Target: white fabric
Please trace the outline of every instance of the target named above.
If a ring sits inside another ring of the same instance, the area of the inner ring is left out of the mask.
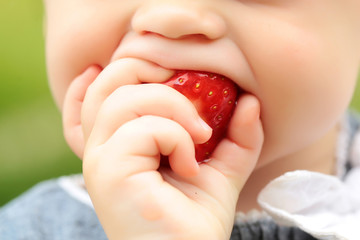
[[[360,168],[354,168],[348,175],[344,183],[335,177],[318,173],[306,171],[299,171],[289,172],[274,180],[266,186],[260,194],[258,200],[263,209],[279,223],[291,226],[296,226],[305,231],[320,239],[337,239],[360,240]]]
[[[88,193],[86,190],[84,181],[83,176],[79,174],[80,175],[64,176],[59,178],[58,180],[58,184],[71,196],[81,202],[92,208],[94,208],[92,202]]]
[[[308,171],[299,171],[289,172],[271,182],[263,189],[258,198],[258,202],[269,215],[276,221],[281,224],[292,226],[296,226],[317,238],[322,239],[335,239],[360,240],[360,129],[356,133],[350,145],[350,134],[351,130],[348,120],[344,119],[341,130],[339,134],[337,149],[337,177]],[[343,180],[339,180],[345,175],[345,163],[349,159],[353,167]]]

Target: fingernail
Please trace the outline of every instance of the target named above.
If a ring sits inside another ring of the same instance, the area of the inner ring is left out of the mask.
[[[260,107],[257,101],[253,103],[251,107],[249,107],[248,111],[249,121],[253,122],[259,119],[260,117]]]
[[[207,131],[212,131],[212,128],[201,118],[199,118],[199,122],[202,128]]]

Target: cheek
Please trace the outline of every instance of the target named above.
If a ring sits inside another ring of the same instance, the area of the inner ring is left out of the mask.
[[[319,36],[306,33],[294,28],[288,28],[287,34],[272,32],[272,37],[262,38],[270,40],[265,43],[260,44],[256,52],[252,55],[253,67],[259,86],[259,95],[262,105],[262,117],[265,133],[265,140],[262,161],[268,161],[284,156],[307,146],[322,136],[334,126],[346,108],[352,96],[356,77],[353,64],[344,60],[348,57],[334,51],[335,47]]]
[[[51,89],[57,103],[61,109],[62,102],[68,86],[73,79],[80,74],[89,66],[93,64],[97,64],[103,67],[108,64],[113,53],[122,38],[123,32],[127,27],[128,22],[124,14],[119,13],[112,16],[109,10],[93,7],[84,11],[81,19],[76,13],[65,11],[66,15],[59,15],[48,13],[49,16],[57,16],[47,19],[46,49],[46,54],[48,74]],[[100,17],[107,12],[109,17]]]

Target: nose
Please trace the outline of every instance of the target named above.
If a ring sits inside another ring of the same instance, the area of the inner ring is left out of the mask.
[[[176,39],[190,37],[188,36],[200,35],[212,40],[220,38],[226,33],[226,25],[224,20],[215,10],[211,10],[208,5],[202,4],[201,1],[185,0],[154,0],[152,1],[146,1],[144,5],[140,6],[135,13],[132,20],[132,26],[133,30],[139,33],[155,33],[171,39]]]

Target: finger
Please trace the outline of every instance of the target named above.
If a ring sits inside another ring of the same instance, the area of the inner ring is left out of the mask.
[[[115,61],[109,64],[89,87],[85,97],[82,112],[82,119],[85,138],[86,140],[94,124],[95,118],[100,107],[104,100],[114,91],[121,86],[132,84],[137,84],[146,82],[150,82],[154,83],[159,82],[163,82],[172,76],[173,71],[167,70],[149,62],[137,59],[127,58]]]
[[[262,126],[259,118],[260,108],[258,100],[254,97],[250,95],[244,95],[239,99],[238,104],[230,123],[227,136],[224,140],[222,140],[213,153],[209,162],[200,164],[200,169],[198,174],[191,178],[183,179],[172,175],[165,180],[177,187],[181,187],[180,183],[184,181],[191,185],[196,186],[197,189],[186,193],[197,201],[216,211],[218,205],[223,206],[217,213],[219,216],[223,214],[233,214],[240,192],[252,171],[258,159],[261,150],[263,139],[263,135]],[[199,191],[207,194],[194,195],[193,191]],[[205,200],[200,198],[200,195],[207,196]]]
[[[119,128],[108,141],[99,146],[91,144],[91,136],[89,140],[90,145],[86,149],[86,157],[84,161],[84,173],[90,177],[97,175],[116,182],[132,176],[147,172],[155,171],[159,168],[160,160],[160,154],[168,155],[170,160],[170,165],[174,172],[182,176],[189,176],[196,175],[199,168],[195,158],[194,149],[194,144],[190,136],[184,128],[172,120],[155,116],[143,116],[126,123]]]
[[[127,122],[144,115],[154,115],[174,120],[186,129],[192,137],[195,143],[202,143],[206,141],[210,138],[212,130],[200,117],[193,104],[187,98],[177,91],[170,87],[160,84],[141,84],[139,85],[127,85],[119,88],[105,100],[98,113],[92,132],[92,137],[96,137],[95,144],[99,145],[106,141],[120,126]]]
[[[96,65],[91,65],[93,66],[88,67],[84,72],[73,80],[68,89],[65,96],[64,101],[62,112],[63,129],[65,138],[70,147],[75,154],[80,158],[82,158],[84,146],[84,140],[81,123],[81,110],[85,94],[88,87],[94,80],[98,76],[101,71],[100,67]]]
[[[221,172],[230,182],[234,186],[240,191],[254,168],[258,159],[262,146],[264,137],[263,134],[262,125],[259,117],[260,115],[260,105],[258,100],[253,96],[248,94],[243,96],[239,99],[238,104],[229,126],[227,137],[221,141],[219,145],[214,152],[209,165]]]

